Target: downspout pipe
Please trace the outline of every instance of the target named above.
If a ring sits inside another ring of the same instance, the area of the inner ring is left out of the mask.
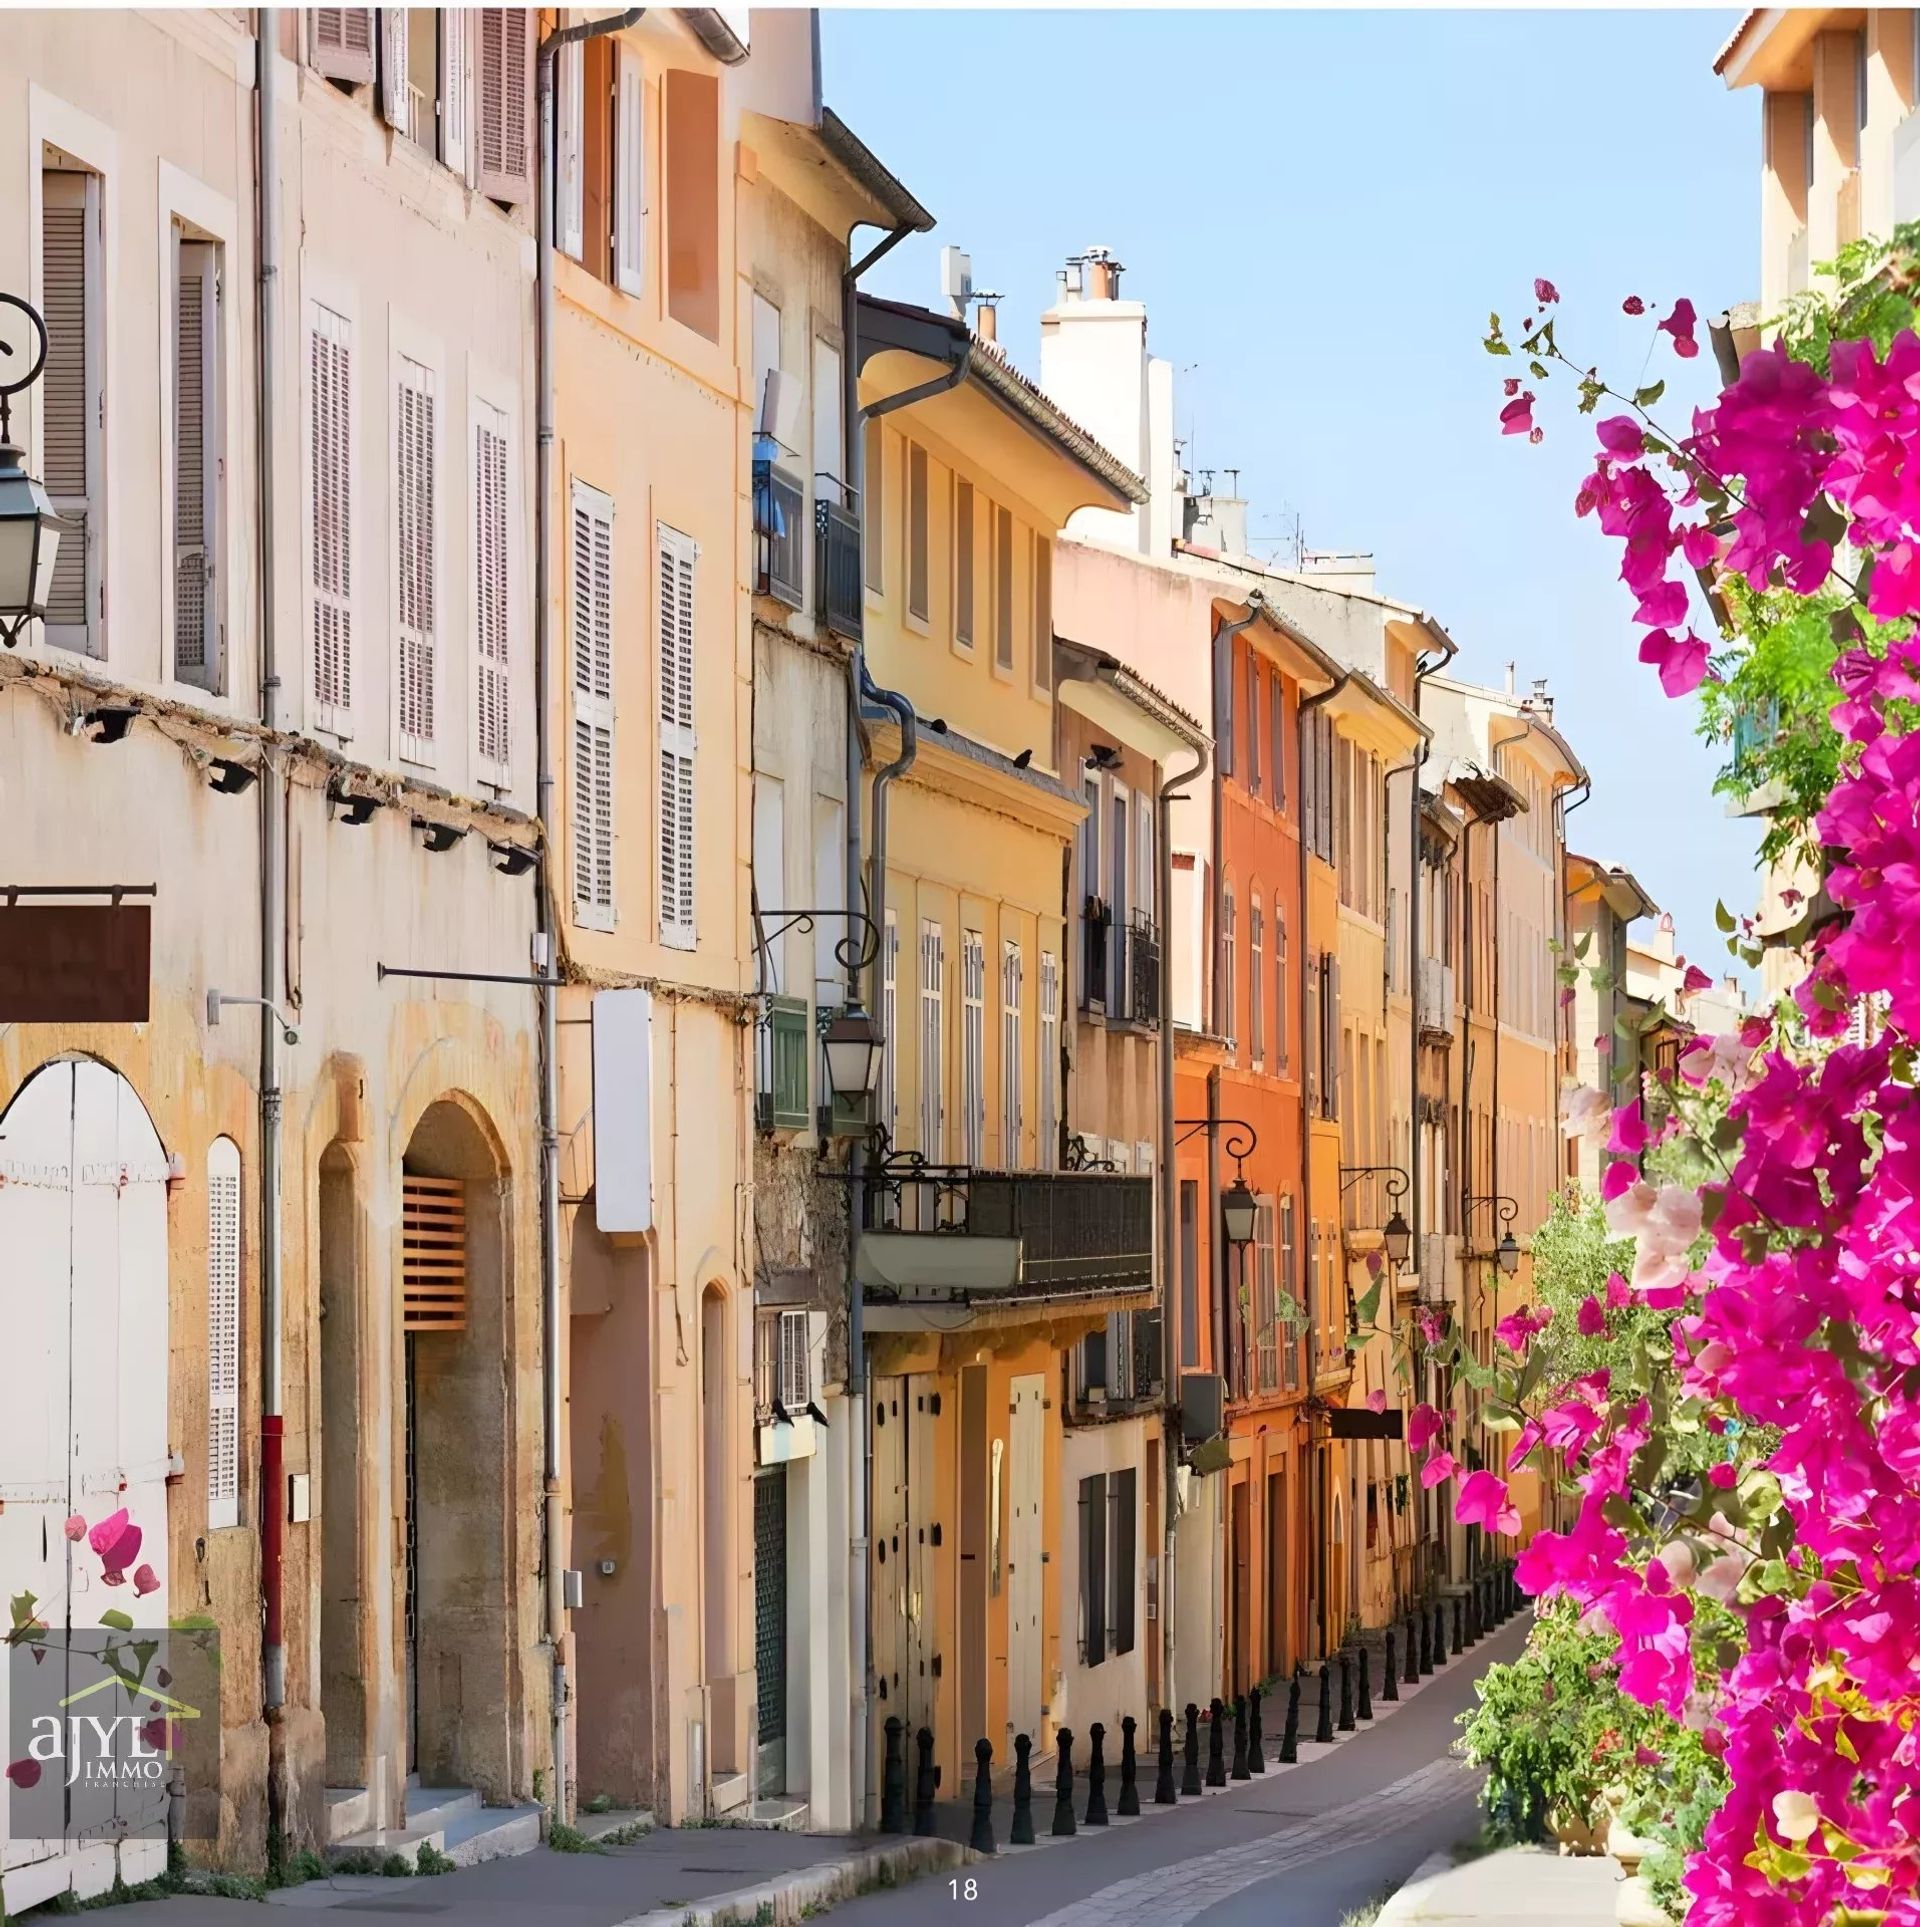
[[[285,1704],[284,1557],[285,1492],[283,1383],[284,1263],[282,1219],[282,1095],[280,1066],[281,1026],[274,1012],[284,997],[286,903],[286,793],[284,763],[273,742],[279,726],[275,467],[280,227],[279,212],[278,47],[280,12],[263,10],[256,39],[256,170],[258,265],[255,316],[258,345],[256,441],[260,664],[259,714],[265,735],[260,803],[261,873],[260,1241],[262,1293],[261,1547],[263,1610],[263,1701],[270,1724]],[[277,1838],[283,1830],[278,1774],[270,1766],[268,1781],[270,1832]]]
[[[539,167],[534,196],[536,215],[536,450],[534,570],[536,810],[541,829],[534,879],[535,964],[542,979],[557,975],[557,923],[552,873],[552,832],[555,819],[550,694],[553,647],[551,608],[555,519],[552,510],[555,391],[554,193],[556,180],[555,61],[560,48],[631,28],[647,11],[638,7],[591,22],[558,28],[539,42],[536,61]],[[562,1340],[556,990],[545,982],[536,991],[541,1048],[538,1121],[540,1180],[539,1202],[543,1331],[543,1456],[546,1637],[551,1648],[552,1817],[563,1824],[573,1820],[573,1791],[568,1773],[564,1512],[561,1478]]]

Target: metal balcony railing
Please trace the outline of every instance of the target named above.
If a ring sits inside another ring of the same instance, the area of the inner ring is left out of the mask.
[[[804,536],[805,490],[800,480],[765,457],[756,457],[753,468],[754,520],[758,560],[755,592],[773,597],[798,610],[804,605]]]
[[[1099,1008],[1111,1021],[1156,1024],[1161,1014],[1162,974],[1160,932],[1144,912],[1136,911],[1118,923],[1105,900],[1088,896],[1082,911],[1083,969],[1081,983],[1082,1008]]]
[[[1161,1013],[1161,949],[1159,932],[1144,913],[1136,911],[1127,925],[1118,933],[1122,942],[1120,976],[1124,1006],[1122,1014],[1128,1021],[1144,1024],[1156,1023]]]
[[[861,519],[853,490],[841,488],[826,477],[819,477],[815,507],[817,618],[829,631],[855,642],[861,639],[863,627],[863,569],[861,551]],[[843,500],[833,499],[836,489]]]

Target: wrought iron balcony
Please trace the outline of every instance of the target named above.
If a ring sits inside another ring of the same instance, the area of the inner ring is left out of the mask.
[[[1162,979],[1160,932],[1144,912],[1136,911],[1124,921],[1116,922],[1111,908],[1101,897],[1086,897],[1082,914],[1083,968],[1081,982],[1082,1008],[1101,1010],[1110,1020],[1148,1025],[1158,1022],[1161,1010]]]
[[[1159,932],[1143,912],[1136,911],[1127,925],[1118,933],[1121,941],[1121,980],[1124,1003],[1122,1014],[1129,1021],[1144,1024],[1156,1023],[1161,1013],[1161,950]]]
[[[815,508],[817,618],[829,631],[855,642],[861,640],[863,624],[863,568],[861,550],[861,519],[855,494],[824,476],[818,478]]]
[[[756,456],[753,466],[753,499],[757,560],[755,590],[798,609],[804,606],[803,555],[805,492],[802,482],[765,456]]]

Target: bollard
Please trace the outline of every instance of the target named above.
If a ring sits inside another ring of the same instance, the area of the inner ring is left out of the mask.
[[[1359,1676],[1358,1680],[1357,1717],[1361,1722],[1371,1722],[1374,1717],[1370,1678],[1370,1649],[1363,1644],[1359,1650]]]
[[[1069,1729],[1061,1728],[1057,1734],[1057,1755],[1058,1759],[1055,1808],[1051,1832],[1056,1837],[1072,1836],[1077,1832],[1073,1804],[1073,1776],[1072,1755],[1073,1735]]]
[[[1281,1765],[1297,1764],[1300,1694],[1299,1676],[1297,1671],[1289,1682],[1288,1700],[1278,1761]]]
[[[906,1831],[906,1788],[903,1752],[904,1723],[896,1716],[889,1716],[885,1723],[885,1748],[882,1787],[882,1806],[880,1826],[882,1832],[898,1834]]]
[[[1331,1671],[1330,1662],[1323,1660],[1320,1672],[1319,1708],[1315,1736],[1315,1744],[1332,1745],[1334,1740]]]
[[[1088,1790],[1084,1818],[1087,1825],[1104,1827],[1110,1823],[1105,1795],[1104,1725],[1096,1720],[1089,1729]]]
[[[1464,1609],[1462,1597],[1456,1595],[1452,1602],[1452,1632],[1451,1655],[1457,1657],[1464,1651]]]
[[[1189,1702],[1185,1708],[1184,1770],[1180,1791],[1183,1796],[1199,1796],[1203,1789],[1199,1759],[1200,1755],[1198,1721],[1200,1711],[1195,1703]]]
[[[1122,1718],[1122,1749],[1120,1775],[1120,1792],[1116,1811],[1123,1817],[1137,1816],[1140,1812],[1140,1801],[1137,1787],[1137,1762],[1135,1738],[1137,1722],[1129,1715]]]
[[[1252,1775],[1260,1775],[1265,1773],[1262,1722],[1262,1694],[1257,1686],[1250,1690],[1249,1706],[1248,1768]]]
[[[1406,1624],[1406,1642],[1404,1650],[1404,1683],[1410,1685],[1417,1684],[1419,1676],[1418,1653],[1418,1634],[1414,1615],[1409,1613]]]
[[[1396,1665],[1395,1632],[1390,1628],[1385,1632],[1382,1699],[1385,1703],[1396,1703],[1399,1699],[1399,1683]]]
[[[975,1745],[976,1769],[970,1847],[977,1852],[992,1856],[997,1851],[992,1820],[991,1742],[983,1737]]]
[[[1434,1659],[1432,1645],[1432,1621],[1423,1609],[1418,1615],[1418,1671],[1421,1677],[1430,1676],[1434,1670]]]
[[[1340,1680],[1340,1693],[1338,1727],[1339,1732],[1350,1732],[1355,1730],[1352,1669],[1351,1656],[1344,1647],[1339,1654]]]
[[[934,1738],[929,1728],[921,1727],[917,1733],[918,1763],[915,1788],[913,1832],[917,1835],[931,1835],[934,1831],[933,1814],[936,1786],[933,1758]]]
[[[1210,1703],[1210,1721],[1208,1743],[1208,1757],[1205,1782],[1207,1787],[1224,1787],[1227,1782],[1225,1746],[1225,1708],[1221,1699],[1215,1696]]]
[[[1032,1741],[1025,1733],[1016,1736],[1014,1743],[1016,1759],[1012,1819],[1009,1838],[1012,1845],[1029,1846],[1035,1843],[1032,1807],[1031,1753]]]
[[[1499,1624],[1499,1616],[1490,1578],[1484,1574],[1476,1576],[1475,1584],[1482,1601],[1483,1622],[1490,1632]]]
[[[1234,1780],[1245,1780],[1251,1776],[1247,1763],[1247,1717],[1245,1697],[1236,1693],[1233,1703],[1233,1749],[1229,1777]]]
[[[1477,1589],[1470,1587],[1467,1593],[1465,1606],[1466,1620],[1465,1629],[1466,1643],[1469,1648],[1476,1644],[1481,1636]]]
[[[1432,1620],[1434,1666],[1436,1670],[1445,1665],[1448,1656],[1443,1602],[1436,1599],[1433,1609]]]
[[[1161,1708],[1158,1719],[1157,1772],[1154,1799],[1156,1805],[1175,1805],[1178,1799],[1174,1774],[1173,1715],[1170,1709]]]

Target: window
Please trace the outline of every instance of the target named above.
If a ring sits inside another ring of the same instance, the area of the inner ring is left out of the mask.
[[[101,179],[90,173],[48,170],[42,176],[41,309],[47,332],[47,355],[38,393],[42,432],[42,479],[54,510],[64,519],[47,606],[43,638],[50,645],[94,655],[104,654],[102,518],[105,476],[103,438],[105,342],[101,245]]]
[[[821,493],[839,504],[846,472],[843,432],[844,398],[840,349],[822,338],[814,337],[811,350],[812,464],[816,486],[822,485]]]
[[[929,616],[929,483],[927,450],[918,444],[908,446],[906,538],[905,563],[907,614],[923,624]]]
[[[995,666],[1011,674],[1014,659],[1013,522],[1010,510],[996,505],[993,510],[995,538],[994,562],[995,612]]]
[[[506,415],[484,401],[476,402],[473,479],[474,542],[473,553],[476,653],[476,755],[483,775],[502,788],[510,783],[511,739],[510,608],[508,573],[508,436]]]
[[[1278,1287],[1282,1297],[1278,1310],[1285,1328],[1279,1335],[1283,1383],[1288,1390],[1297,1388],[1299,1381],[1299,1352],[1295,1322],[1301,1315],[1295,1201],[1290,1194],[1280,1200],[1278,1233],[1279,1261]]]
[[[1133,1651],[1136,1638],[1136,1569],[1137,1469],[1127,1468],[1111,1474],[1109,1538],[1111,1564],[1109,1598],[1112,1621],[1112,1650],[1117,1655]]]
[[[970,650],[975,642],[975,502],[972,482],[955,477],[955,493],[953,619],[954,646]]]
[[[618,45],[615,66],[613,201],[611,225],[614,285],[635,296],[644,292],[646,242],[644,77],[640,55],[623,41]]]
[[[1033,538],[1032,559],[1032,574],[1034,682],[1037,689],[1051,689],[1052,655],[1052,544],[1046,537],[1036,533]]]
[[[1265,1392],[1276,1389],[1279,1381],[1276,1222],[1275,1204],[1271,1198],[1260,1198],[1256,1206],[1253,1302],[1252,1310],[1255,1377],[1258,1390]]]
[[[970,1166],[979,1166],[984,1159],[985,1094],[984,1055],[984,946],[980,931],[963,931],[962,1142],[961,1161]]]
[[[944,1113],[943,1090],[944,1048],[944,933],[938,922],[923,919],[920,940],[920,1049],[919,1053],[920,1149],[930,1162],[940,1162],[944,1149]]]
[[[463,9],[387,8],[380,9],[380,106],[383,118],[407,139],[437,156],[449,169],[465,174],[470,146],[468,128],[472,83],[469,14]],[[317,21],[336,17],[339,11],[320,10],[314,16]]]
[[[578,41],[560,47],[554,64],[555,106],[554,246],[577,260],[584,259],[585,205],[586,45]]]
[[[209,1530],[231,1527],[239,1524],[239,1464],[241,1168],[239,1149],[232,1139],[220,1136],[210,1147],[207,1162],[208,1208],[208,1410],[207,1489]]]
[[[352,328],[349,320],[317,304],[312,309],[309,337],[309,473],[311,640],[315,726],[344,737],[350,734],[353,697],[352,518]]]
[[[1259,898],[1256,894],[1251,902],[1249,939],[1250,957],[1249,1044],[1252,1060],[1257,1067],[1264,1062],[1264,1006],[1266,989],[1264,971],[1264,912]]]
[[[871,419],[866,423],[863,461],[865,586],[874,595],[884,594],[885,433],[880,421]]]
[[[1235,895],[1229,884],[1224,890],[1222,904],[1222,961],[1220,993],[1221,1007],[1218,1035],[1230,1041],[1235,1037],[1236,910]]]
[[[1057,953],[1041,951],[1039,963],[1039,999],[1036,1076],[1039,1120],[1036,1163],[1040,1169],[1055,1169],[1058,1152],[1058,1082],[1060,1070],[1059,1020],[1060,1016],[1060,971]]]
[[[577,480],[572,486],[572,543],[570,561],[572,736],[570,819],[575,921],[585,928],[612,930],[615,918],[613,862],[615,761],[612,650],[613,645],[612,500]]]
[[[1003,941],[1001,984],[1002,1167],[1015,1170],[1023,1167],[1024,1083],[1025,1065],[1023,1043],[1024,968],[1022,948],[1016,941]]]
[[[1235,723],[1232,670],[1232,641],[1225,629],[1217,626],[1213,642],[1212,691],[1213,728],[1216,772],[1222,777],[1230,776],[1234,769]]]
[[[695,566],[699,549],[690,537],[661,523],[657,532],[659,599],[659,810],[658,833],[659,921],[661,942],[686,950],[695,946],[696,808],[695,739]]]
[[[1089,1668],[1103,1663],[1107,1649],[1108,1518],[1107,1475],[1097,1474],[1082,1478],[1079,1487],[1080,1605],[1082,1661]]]
[[[720,155],[718,81],[712,76],[674,68],[664,78],[667,231],[666,238],[667,311],[671,317],[716,342],[720,331],[719,245],[719,173]]]
[[[1282,1071],[1288,1070],[1289,1011],[1288,950],[1288,935],[1283,915],[1276,905],[1274,924],[1274,1024],[1273,1055],[1276,1068]]]
[[[1198,1181],[1183,1178],[1179,1183],[1178,1214],[1179,1250],[1179,1316],[1181,1365],[1188,1369],[1197,1368],[1199,1361],[1199,1322]]]
[[[404,760],[431,765],[435,754],[437,521],[436,516],[437,430],[433,372],[404,356],[399,363],[394,415],[394,514],[399,755]]]
[[[374,10],[370,8],[324,8],[309,10],[309,59],[317,72],[353,85],[370,84],[374,78]]]
[[[172,495],[173,535],[173,672],[176,679],[218,692],[223,687],[222,636],[219,602],[224,434],[221,414],[220,251],[214,243],[189,238],[176,227],[173,234]]]
[[[1287,802],[1285,776],[1286,762],[1285,691],[1283,678],[1276,671],[1270,679],[1270,786],[1273,805],[1276,810],[1285,809]]]
[[[618,41],[604,35],[584,43],[584,122],[581,161],[583,235],[584,247],[580,257],[589,271],[604,282],[612,283],[615,271],[614,204],[619,105],[615,78],[620,54]]]
[[[1249,648],[1247,659],[1247,693],[1245,738],[1246,742],[1246,779],[1249,792],[1258,795],[1261,789],[1260,730],[1261,713],[1260,696],[1261,671],[1257,655]]]
[[[1337,961],[1331,953],[1322,952],[1319,959],[1320,984],[1317,1004],[1322,1030],[1320,1050],[1323,1073],[1320,1092],[1321,1116],[1337,1121],[1340,1116],[1340,1098],[1337,1075],[1340,1027],[1339,970]]]
[[[477,183],[482,193],[502,203],[521,204],[531,197],[533,18],[532,10],[485,8],[478,10],[478,83],[476,91],[477,152],[476,161]]]
[[[782,319],[781,308],[757,289],[751,296],[751,349],[753,361],[753,383],[750,400],[756,426],[764,422],[771,429],[772,417],[766,413],[768,377],[782,367],[781,334]]]

